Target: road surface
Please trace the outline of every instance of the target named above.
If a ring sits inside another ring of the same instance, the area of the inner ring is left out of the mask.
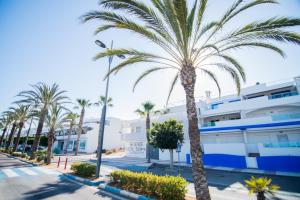
[[[41,167],[36,167],[25,163],[13,158],[0,154],[0,200],[38,200],[42,199],[61,200],[88,200],[124,200],[124,198],[117,197],[110,194],[105,193],[96,188],[85,186],[69,180],[56,171],[48,169]]]

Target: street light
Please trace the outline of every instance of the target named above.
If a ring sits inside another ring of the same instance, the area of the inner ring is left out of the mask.
[[[99,133],[98,138],[97,157],[96,178],[97,176],[97,179],[100,175],[100,170],[102,159],[103,140],[104,136],[105,123],[107,106],[108,91],[109,85],[109,73],[111,68],[111,64],[113,60],[113,56],[109,56],[108,75],[107,77],[106,84],[105,99],[104,104],[102,110],[100,121]],[[108,49],[104,43],[99,40],[96,40],[95,43],[102,48],[104,48]],[[124,59],[125,59],[125,56],[123,55],[117,55],[119,58]],[[112,50],[113,46],[113,39],[111,42],[110,50]]]

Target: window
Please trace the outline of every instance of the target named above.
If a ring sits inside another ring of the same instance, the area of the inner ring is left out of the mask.
[[[139,126],[135,128],[135,132],[141,132],[141,126],[140,128]]]
[[[80,150],[85,150],[86,145],[86,141],[84,140],[82,141],[80,141],[80,148],[79,146]]]
[[[73,145],[73,141],[69,141],[68,144],[67,148],[68,150],[72,150]]]
[[[223,102],[219,102],[221,103],[217,103],[211,104],[211,109],[217,109],[219,105],[223,104]]]
[[[288,135],[286,134],[279,134],[281,135],[277,135],[278,143],[281,144],[285,144],[289,142]]]
[[[236,99],[232,100],[227,101],[230,103],[241,101],[241,99]]]

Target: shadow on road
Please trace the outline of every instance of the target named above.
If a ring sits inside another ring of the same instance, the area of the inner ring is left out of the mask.
[[[60,178],[57,182],[51,183],[47,183],[29,192],[24,193],[24,200],[37,200],[49,198],[53,197],[57,195],[64,194],[69,194],[74,193],[78,190],[83,187],[83,185],[77,184],[70,181],[62,177],[60,177]]]

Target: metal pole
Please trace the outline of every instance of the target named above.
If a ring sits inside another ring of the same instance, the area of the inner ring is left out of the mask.
[[[29,135],[33,120],[33,118],[32,116],[29,128],[27,132],[26,139],[25,140],[23,149],[22,153],[26,152],[25,151],[25,149],[27,145]]]
[[[105,99],[104,104],[102,109],[102,113],[101,115],[99,131],[98,141],[97,156],[98,154],[97,161],[96,173],[96,177],[97,179],[100,175],[100,171],[102,159],[103,140],[104,136],[105,122],[106,114],[107,100],[108,96],[109,80],[109,76],[108,74],[107,78],[105,95]],[[110,72],[112,60],[113,60],[113,56],[110,56],[109,58],[108,73]],[[111,42],[111,50],[113,47],[113,39]]]

